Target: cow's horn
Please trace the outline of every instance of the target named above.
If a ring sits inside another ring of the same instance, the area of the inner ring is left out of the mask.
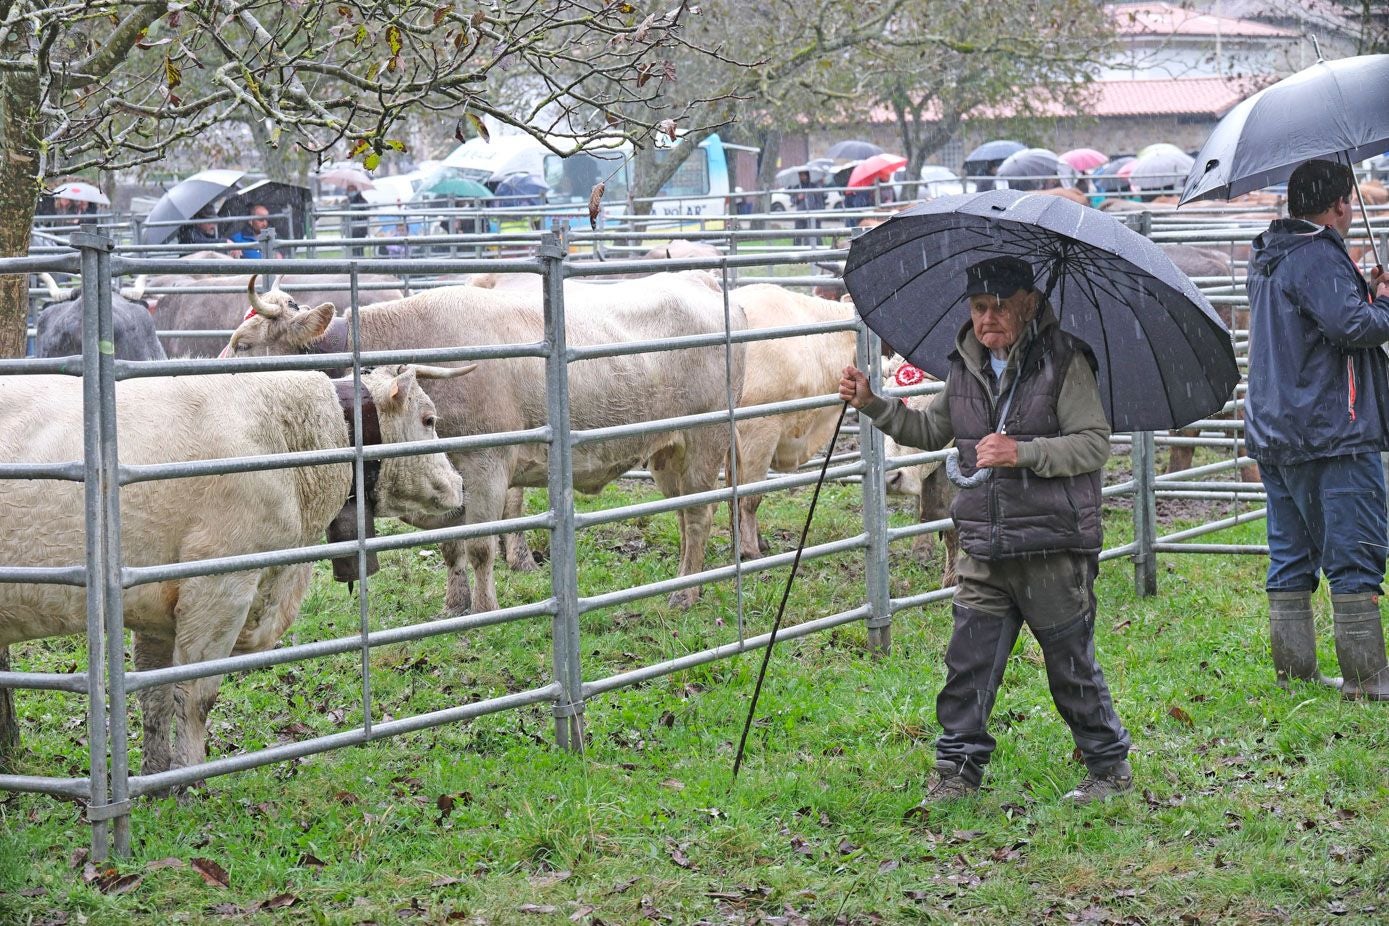
[[[418,379],[447,379],[459,377],[470,373],[477,368],[476,362],[460,367],[443,367],[423,365],[411,365]]]
[[[247,290],[249,303],[254,313],[268,319],[276,318],[283,312],[281,307],[267,303],[260,299],[254,286],[258,275],[254,274],[249,278]]]
[[[57,285],[55,280],[50,273],[42,272],[39,275],[41,281],[46,287],[52,300],[56,301],[61,301],[65,295]]]

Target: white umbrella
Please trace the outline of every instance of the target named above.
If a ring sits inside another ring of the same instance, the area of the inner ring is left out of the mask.
[[[56,199],[62,198],[74,201],[91,203],[102,206],[110,206],[110,199],[95,186],[89,183],[78,181],[66,182],[50,194]]]

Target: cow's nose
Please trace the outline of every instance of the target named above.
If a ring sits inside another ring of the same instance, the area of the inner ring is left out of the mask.
[[[902,476],[901,471],[895,470],[888,473],[886,479],[886,487],[889,489],[896,489],[901,482]]]

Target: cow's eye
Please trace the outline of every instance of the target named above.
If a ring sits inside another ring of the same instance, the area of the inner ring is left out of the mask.
[[[427,429],[434,430],[436,423],[436,417],[432,415],[428,415],[422,419],[424,425]]]
[[[249,351],[252,346],[249,342],[243,341],[236,344],[234,350],[237,352],[242,352]]]

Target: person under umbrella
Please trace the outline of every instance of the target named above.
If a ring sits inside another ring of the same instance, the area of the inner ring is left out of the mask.
[[[1109,428],[1097,385],[1095,356],[1085,343],[1061,329],[1048,298],[1037,289],[1033,266],[1017,257],[999,256],[981,260],[965,268],[969,320],[959,331],[942,395],[923,412],[875,395],[862,371],[847,366],[839,386],[840,398],[866,413],[877,427],[904,445],[935,451],[954,441],[967,465],[993,469],[985,484],[962,490],[951,507],[963,552],[958,556],[953,633],[946,652],[947,679],[937,698],[937,718],[944,732],[936,742],[935,778],[922,802],[924,806],[976,793],[996,744],[986,727],[1010,654],[1025,622],[1040,643],[1054,703],[1084,757],[1088,774],[1064,799],[1081,805],[1131,791],[1130,737],[1117,715],[1094,649],[1095,598],[1093,589],[1101,547],[1101,470],[1109,455]]]
[[[1335,683],[1319,674],[1311,598],[1323,573],[1330,587],[1336,654],[1344,678],[1341,689],[1344,698],[1389,701],[1389,675],[1379,603],[1386,563],[1386,487],[1380,452],[1389,451],[1389,361],[1379,346],[1389,340],[1389,276],[1376,267],[1368,285],[1348,254],[1344,239],[1354,222],[1352,169],[1330,161],[1312,159],[1295,169],[1288,183],[1288,218],[1275,220],[1253,243],[1247,282],[1251,313],[1249,383],[1245,409],[1246,452],[1257,461],[1267,496],[1268,569],[1266,581],[1272,655],[1278,681],[1297,679]]]
[[[209,206],[200,210],[195,214],[190,222],[180,227],[178,235],[179,243],[188,245],[221,244],[226,240],[221,236],[215,211]]]

